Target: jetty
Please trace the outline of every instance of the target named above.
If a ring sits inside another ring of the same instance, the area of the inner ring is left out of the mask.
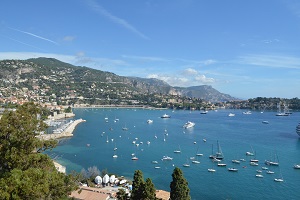
[[[60,133],[45,134],[41,134],[35,137],[42,139],[40,140],[60,139],[59,138],[71,137],[73,136],[73,132],[76,127],[79,123],[81,123],[87,121],[82,119],[78,119],[73,121],[71,122],[73,123],[71,123]]]

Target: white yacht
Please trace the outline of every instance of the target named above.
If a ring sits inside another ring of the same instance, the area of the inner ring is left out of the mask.
[[[231,117],[235,116],[235,114],[233,113],[229,113],[228,116]]]
[[[193,122],[190,121],[186,122],[183,126],[183,128],[187,128],[185,129],[191,128],[195,126],[195,123]]]

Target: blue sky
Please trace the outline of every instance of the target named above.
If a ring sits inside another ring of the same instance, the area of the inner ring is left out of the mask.
[[[118,75],[161,79],[173,86],[181,86],[210,85],[221,92],[240,98],[271,97],[291,98],[300,96],[300,1],[294,0],[253,0],[249,1],[231,0],[226,1],[212,0],[134,0],[127,1],[115,0],[51,0],[46,1],[34,0],[2,0],[0,8],[0,60],[7,59],[24,59],[36,57],[52,57],[79,66],[85,66],[114,73]]]

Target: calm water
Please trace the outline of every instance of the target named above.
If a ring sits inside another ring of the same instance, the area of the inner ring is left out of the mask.
[[[156,188],[170,191],[169,186],[172,179],[171,175],[175,166],[180,167],[189,183],[192,199],[300,199],[300,170],[293,169],[293,165],[300,162],[300,138],[295,132],[295,128],[300,120],[300,113],[296,112],[287,117],[276,117],[274,112],[254,112],[250,115],[242,114],[243,110],[227,110],[209,111],[205,116],[198,111],[149,110],[137,109],[97,109],[75,109],[76,118],[82,118],[88,120],[78,125],[72,138],[62,140],[59,146],[47,153],[52,157],[56,157],[59,162],[67,167],[67,171],[86,169],[91,166],[97,166],[100,170],[106,169],[111,173],[128,177],[132,179],[134,171],[138,169],[142,170],[145,178],[150,177],[154,183]],[[276,152],[281,166],[267,166],[276,174],[267,174],[263,171],[264,178],[256,178],[256,170],[265,165],[263,160],[272,158]],[[212,152],[212,147],[217,150],[217,141],[219,142],[225,157],[224,162],[227,163],[227,167],[217,167],[208,157]],[[259,166],[250,166],[249,161],[252,157],[246,156],[244,152],[251,151],[252,147],[256,154],[255,158],[259,160]],[[196,123],[195,127],[188,130],[182,128],[183,124],[189,120]],[[201,164],[193,164],[190,159],[198,152],[205,154],[201,157],[197,157]],[[247,159],[239,164],[232,164],[231,159]],[[165,155],[173,157],[173,161],[162,161],[161,158]],[[240,170],[236,173],[227,171],[228,167],[234,167]],[[283,183],[275,182],[273,178],[279,178],[282,173]],[[172,116],[168,120],[159,117],[166,113]],[[216,168],[216,173],[208,173],[207,168]],[[130,159],[133,152],[139,159],[135,161]],[[227,117],[230,112],[236,113],[235,117]],[[185,162],[190,162],[190,167],[182,167]],[[181,148],[181,153],[177,154],[172,151]],[[152,119],[154,124],[147,124],[147,119]],[[115,146],[118,158],[113,158]],[[152,160],[157,160],[159,164],[152,164]],[[136,139],[139,147],[132,143]],[[262,124],[265,119],[270,124]],[[126,126],[128,131],[121,130]],[[155,169],[154,166],[160,166],[160,169]],[[120,120],[115,122],[116,117]],[[109,122],[105,121],[106,116]],[[149,146],[146,141],[150,141]],[[205,137],[206,142],[202,141]]]

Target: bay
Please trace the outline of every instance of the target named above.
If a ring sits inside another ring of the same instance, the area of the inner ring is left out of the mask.
[[[157,189],[170,190],[169,186],[172,179],[171,175],[175,166],[181,168],[188,182],[192,199],[300,199],[298,189],[300,185],[300,170],[293,169],[294,164],[300,163],[300,140],[294,129],[300,120],[300,113],[296,112],[286,117],[275,116],[276,112],[253,112],[248,115],[242,113],[246,110],[229,110],[223,109],[202,114],[198,111],[174,110],[125,109],[109,108],[102,109],[92,108],[79,108],[72,110],[76,115],[75,119],[81,118],[87,121],[78,125],[73,133],[74,137],[61,140],[58,146],[51,151],[47,152],[52,158],[56,158],[58,162],[66,166],[68,172],[74,170],[80,172],[81,169],[96,166],[101,170],[106,169],[112,173],[132,179],[134,171],[138,169],[143,171],[144,178],[150,177]],[[276,153],[280,162],[280,166],[267,166],[275,174],[268,174],[263,170],[263,178],[255,177],[257,169],[265,166],[264,161],[271,158]],[[208,158],[212,151],[217,152],[217,141],[220,145],[225,157],[223,162],[228,165],[225,167],[219,167]],[[248,161],[255,157],[244,154],[253,149],[256,154],[255,158],[259,160],[259,166],[251,166]],[[188,120],[197,123],[193,128],[186,129],[182,127]],[[231,163],[231,159],[243,159],[247,160],[238,164]],[[236,167],[239,172],[228,172],[227,167]],[[201,164],[193,164],[189,157],[195,157]],[[173,161],[162,161],[163,156],[173,157]],[[275,182],[274,178],[282,176],[285,182]],[[207,169],[213,167],[217,171],[211,174]],[[172,117],[164,119],[160,117],[166,113]],[[182,167],[185,162],[190,162],[190,167]],[[131,160],[132,154],[137,156],[139,160]],[[229,112],[236,114],[233,118],[228,116]],[[148,119],[152,119],[154,123],[147,124]],[[180,147],[181,153],[173,153]],[[204,156],[196,156],[196,153],[202,153]],[[118,158],[113,158],[114,153],[118,154]],[[263,124],[262,121],[268,121],[270,124]],[[153,159],[159,162],[153,165]],[[159,169],[154,167],[159,165]],[[125,126],[128,130],[124,131]]]

